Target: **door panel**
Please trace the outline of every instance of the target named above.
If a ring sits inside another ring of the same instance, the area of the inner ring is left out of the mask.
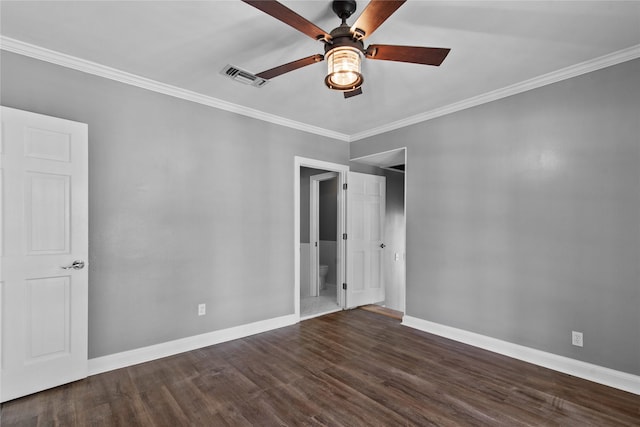
[[[27,328],[27,334],[30,338],[29,348],[27,352],[26,363],[33,362],[42,357],[65,357],[69,351],[70,289],[70,282],[69,277],[52,277],[26,280],[28,294],[26,307],[28,323]]]
[[[347,308],[355,307],[384,301],[383,246],[385,207],[385,177],[349,172],[348,177],[347,204],[347,298]]]
[[[27,157],[68,162],[70,162],[70,150],[71,144],[70,135],[67,133],[35,128],[28,126],[25,129],[25,153]]]
[[[69,198],[70,188],[70,176],[28,172],[26,176],[25,188],[26,192],[25,203],[25,223],[28,244],[27,253],[31,255],[42,254],[69,253],[70,233],[69,220],[70,202]]]
[[[5,401],[87,377],[88,273],[86,268],[66,269],[75,260],[87,261],[88,255],[88,186],[87,125],[3,107],[1,111],[2,137],[1,148],[2,203],[0,226],[3,242],[0,272],[2,313],[0,317],[1,345],[1,378],[0,401]]]

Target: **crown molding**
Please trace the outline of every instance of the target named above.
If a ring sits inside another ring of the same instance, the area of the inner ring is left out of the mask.
[[[167,84],[90,61],[4,36],[0,36],[0,49],[94,75],[170,96],[215,108],[298,130],[342,141],[349,142],[349,135],[296,121],[205,95]]]
[[[90,61],[0,35],[0,49],[123,83],[159,93],[242,115],[309,133],[347,142],[352,142],[371,137],[487,103],[551,84],[634,59],[640,58],[640,44],[518,83],[464,100],[364,131],[350,135],[296,121],[170,85]]]
[[[578,76],[604,68],[635,59],[640,58],[640,44],[552,72],[518,83],[439,108],[402,119],[388,124],[350,135],[349,140],[351,142],[374,136],[405,127],[487,103]]]

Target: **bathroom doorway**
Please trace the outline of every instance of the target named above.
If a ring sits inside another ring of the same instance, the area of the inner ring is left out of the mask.
[[[337,303],[336,281],[337,265],[337,244],[339,240],[337,232],[338,213],[337,209],[338,195],[338,172],[327,172],[310,176],[310,216],[309,220],[310,262],[310,296],[326,297],[333,300]]]
[[[349,166],[296,157],[295,166],[295,227],[296,251],[295,311],[297,316],[302,320],[314,317],[343,309],[345,297],[343,288],[345,267],[344,269],[345,244],[341,237],[344,232],[345,200],[343,186]]]
[[[300,172],[301,186],[301,208],[308,206],[308,217],[301,212],[301,271],[300,314],[303,319],[336,311],[342,309],[338,293],[337,280],[337,251],[339,242],[337,226],[338,220],[338,198],[340,194],[338,187],[339,173],[315,168],[302,167]]]

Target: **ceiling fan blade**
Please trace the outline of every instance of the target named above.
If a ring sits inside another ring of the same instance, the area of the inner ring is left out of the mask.
[[[241,0],[244,2],[283,22],[288,25],[307,35],[315,40],[330,40],[330,35],[320,28],[295,12],[275,0]]]
[[[344,94],[344,98],[346,99],[359,95],[363,93],[361,87],[351,91],[343,92]]]
[[[407,0],[371,0],[362,13],[354,23],[351,28],[355,35],[359,38],[364,39],[368,37],[390,16]]]
[[[438,66],[442,63],[450,51],[450,49],[446,48],[417,47],[409,46],[383,45],[374,44],[368,46],[365,53],[367,58],[377,60],[384,60],[413,63],[420,64]]]
[[[324,60],[324,56],[319,54],[318,54],[287,63],[271,69],[264,71],[255,75],[259,76],[257,77],[263,78],[268,80],[291,71],[301,68],[305,66],[313,64]]]

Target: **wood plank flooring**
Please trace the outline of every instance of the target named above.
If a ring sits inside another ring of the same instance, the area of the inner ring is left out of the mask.
[[[640,426],[640,396],[596,384],[405,327],[394,319],[364,310],[351,310],[311,319],[289,327],[90,377],[84,380],[6,403],[2,407],[1,426],[382,426]]]

